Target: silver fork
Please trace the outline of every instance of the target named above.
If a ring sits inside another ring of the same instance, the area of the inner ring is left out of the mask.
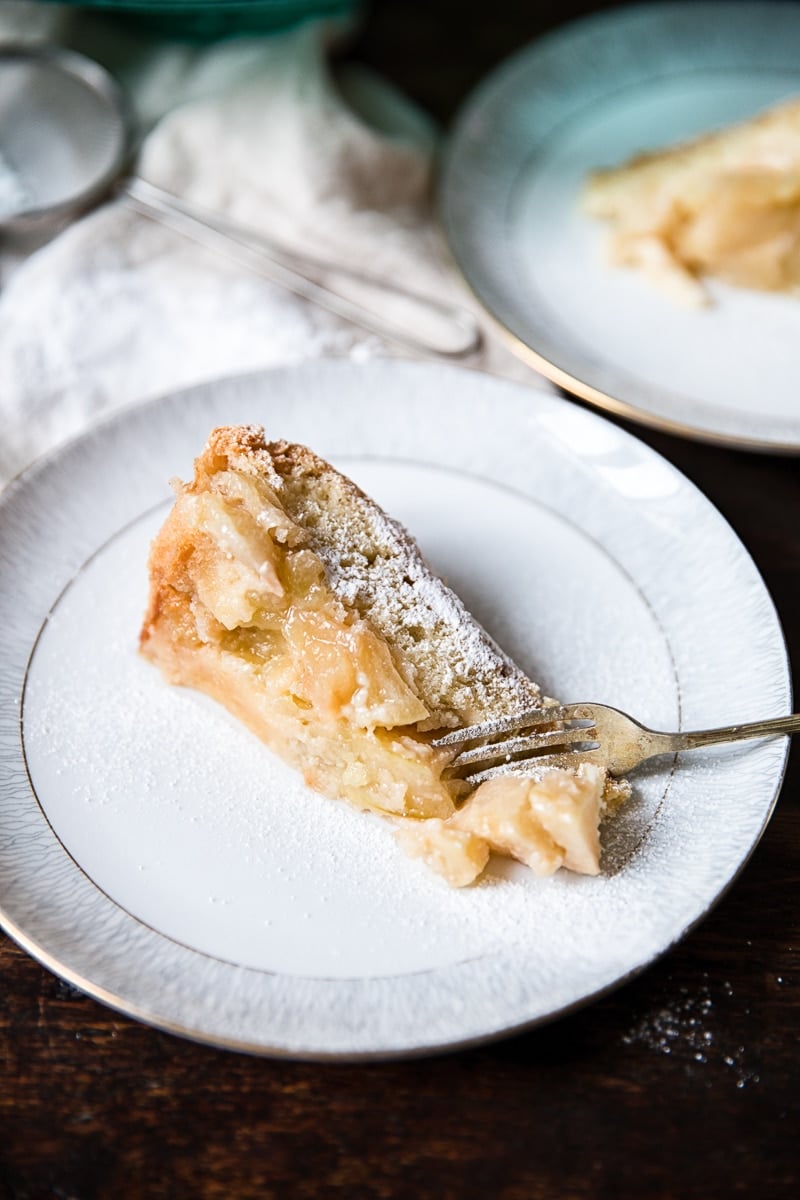
[[[723,743],[800,732],[800,714],[695,732],[666,733],[650,730],[620,710],[598,703],[577,703],[560,706],[543,707],[452,731],[434,740],[433,745],[439,747],[463,747],[449,765],[448,774],[473,786],[499,775],[527,774],[533,768],[568,767],[586,763],[598,764],[614,776],[625,775],[653,757]]]

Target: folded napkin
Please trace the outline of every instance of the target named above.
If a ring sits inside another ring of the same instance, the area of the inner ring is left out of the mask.
[[[269,37],[231,39],[206,48],[124,42],[86,22],[80,28],[87,51],[115,66],[147,132],[141,147],[137,172],[155,184],[264,234],[292,250],[368,271],[421,293],[474,306],[451,264],[431,214],[431,178],[437,138],[431,123],[379,80],[352,65],[333,78],[328,63],[329,24],[315,23]],[[0,484],[40,453],[85,428],[91,420],[129,403],[214,377],[327,355],[362,357],[399,353],[394,347],[140,215],[118,198],[79,220],[29,256],[8,241],[0,252]],[[24,19],[28,4],[5,4],[0,15],[0,36],[57,37],[81,45],[63,12],[36,13],[36,24]],[[522,379],[536,378],[490,335],[478,367]]]

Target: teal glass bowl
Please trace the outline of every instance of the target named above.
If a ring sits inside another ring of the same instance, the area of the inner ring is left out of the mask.
[[[361,0],[76,0],[75,7],[117,15],[132,23],[171,36],[205,40],[236,34],[275,32],[315,18],[346,19],[354,17],[362,7]]]

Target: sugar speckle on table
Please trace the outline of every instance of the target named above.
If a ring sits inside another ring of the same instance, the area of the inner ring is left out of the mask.
[[[733,1003],[734,992],[729,980],[714,984],[714,989],[721,993],[721,1000],[714,1001],[708,973],[703,973],[703,983],[692,989],[683,985],[664,1003],[635,1020],[623,1037],[623,1044],[642,1047],[688,1065],[697,1066],[720,1064],[727,1069],[738,1090],[759,1082],[759,1075],[750,1066],[746,1046],[729,1044],[719,1013],[721,1003]]]

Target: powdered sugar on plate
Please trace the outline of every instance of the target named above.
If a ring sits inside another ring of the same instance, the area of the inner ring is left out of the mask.
[[[624,941],[647,937],[646,926],[623,933],[630,892],[614,878],[588,879],[564,873],[540,880],[518,864],[496,862],[481,885],[456,893],[420,863],[409,860],[395,842],[388,822],[316,795],[224,710],[196,693],[171,687],[136,653],[136,639],[145,605],[147,548],[164,510],[128,529],[88,562],[59,602],[40,638],[25,690],[25,744],[31,776],[44,810],[67,849],[92,880],[122,908],[167,937],[218,959],[265,971],[329,978],[393,976],[445,967],[525,944],[533,931],[551,971],[567,952],[574,962],[606,956],[610,929]],[[639,837],[642,815],[633,804],[627,837]],[[88,617],[94,637],[83,636]]]

